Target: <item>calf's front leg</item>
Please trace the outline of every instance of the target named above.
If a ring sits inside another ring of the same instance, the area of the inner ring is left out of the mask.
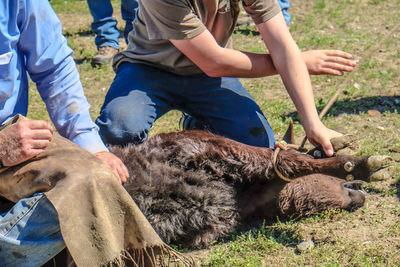
[[[387,156],[362,156],[358,157],[354,156],[339,156],[327,158],[317,159],[305,154],[301,154],[291,150],[286,150],[279,153],[276,164],[279,171],[285,176],[289,178],[293,178],[315,173],[321,173],[348,180],[361,180],[366,181],[387,179],[391,172],[391,168],[384,168],[391,162],[391,158]]]

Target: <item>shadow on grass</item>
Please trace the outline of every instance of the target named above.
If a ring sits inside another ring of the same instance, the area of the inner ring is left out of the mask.
[[[236,34],[239,34],[247,36],[257,36],[261,34],[256,30],[255,30],[248,28],[241,28],[239,27],[234,30],[235,35]]]
[[[68,31],[64,31],[63,33],[65,37],[70,37],[74,36],[85,37],[93,36],[94,38],[95,34],[90,30],[79,30],[77,31],[72,32]]]
[[[92,30],[88,29],[80,29],[77,31],[71,31],[73,32],[66,30],[68,31],[63,31],[63,35],[66,37],[78,36],[79,37],[95,37],[95,33]],[[119,29],[118,30],[120,34],[121,35],[117,38],[120,39],[124,38],[124,34],[123,30]]]
[[[80,65],[86,62],[91,62],[92,58],[86,57],[81,57],[83,58],[79,58],[75,59],[75,61],[76,65]]]
[[[395,183],[394,186],[394,187],[396,191],[395,194],[396,192],[396,196],[398,199],[400,203],[400,176]]]
[[[358,114],[366,112],[369,110],[377,110],[381,113],[385,112],[389,112],[393,113],[395,112],[400,113],[400,96],[375,96],[371,97],[367,97],[354,100],[349,99],[349,100],[338,101],[334,103],[326,115],[327,116],[338,116],[342,114]],[[295,121],[299,121],[299,118],[297,112],[291,112],[291,113],[283,115],[282,118],[284,121],[287,117],[291,117]],[[327,103],[317,103],[318,112],[320,112]]]

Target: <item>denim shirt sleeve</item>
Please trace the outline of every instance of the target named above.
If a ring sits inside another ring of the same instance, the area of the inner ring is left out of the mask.
[[[26,67],[32,80],[36,83],[37,88],[42,98],[45,103],[50,116],[58,132],[63,136],[74,142],[93,153],[108,150],[102,142],[98,133],[98,129],[91,119],[89,111],[90,106],[85,96],[76,66],[72,56],[73,50],[68,47],[66,39],[62,34],[61,24],[55,13],[47,0],[26,0],[20,26],[20,32],[19,49],[24,53],[26,62]]]

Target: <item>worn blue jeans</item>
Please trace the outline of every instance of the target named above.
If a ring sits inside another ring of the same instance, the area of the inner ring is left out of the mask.
[[[172,109],[177,109],[190,115],[205,126],[210,131],[250,145],[269,147],[273,147],[275,142],[273,131],[259,107],[237,78],[211,78],[204,74],[189,76],[182,76],[150,66],[143,64],[122,63],[117,70],[115,78],[107,94],[99,116],[96,121],[103,139],[106,143],[122,145],[129,143],[140,143],[146,140],[151,127],[156,120]]]
[[[0,215],[0,266],[5,267],[25,267],[41,266],[60,252],[65,246],[60,230],[57,212],[43,193],[39,193],[30,197],[22,199],[15,204],[9,211]]]
[[[289,0],[278,0],[282,12],[287,25],[289,26],[291,22],[291,16],[288,10],[290,6]]]
[[[87,0],[90,12],[93,18],[93,22],[91,25],[92,31],[96,34],[95,43],[98,48],[104,46],[110,46],[119,49],[119,32],[117,28],[117,20],[111,16],[113,16],[113,9],[111,4],[111,0]],[[136,16],[136,11],[138,7],[138,0],[121,0],[121,9],[122,17],[126,23],[124,33],[125,41],[127,41],[127,35],[133,29],[132,23]]]

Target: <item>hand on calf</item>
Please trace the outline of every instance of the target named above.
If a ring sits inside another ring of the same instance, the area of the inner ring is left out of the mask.
[[[337,137],[342,136],[342,134],[333,130],[330,129],[323,125],[321,121],[315,125],[312,126],[304,125],[304,128],[306,132],[308,140],[314,145],[316,146],[321,145],[324,151],[327,156],[333,156],[334,154],[334,150],[332,145],[330,141],[333,138]]]
[[[53,128],[49,123],[39,120],[24,120],[15,123],[8,126],[0,132],[0,158],[4,166],[15,166],[32,158],[45,150],[52,138],[53,134]]]
[[[128,170],[124,164],[118,157],[113,154],[109,152],[103,151],[104,152],[99,152],[94,154],[94,155],[105,163],[114,173],[122,184],[124,184],[129,176]]]

